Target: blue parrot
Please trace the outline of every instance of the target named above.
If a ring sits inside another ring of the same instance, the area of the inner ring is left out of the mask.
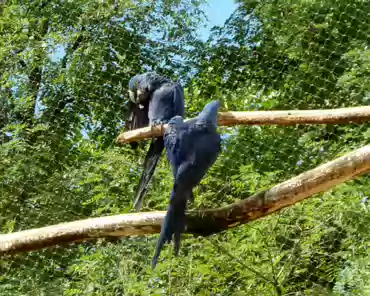
[[[154,126],[167,123],[173,117],[177,115],[184,116],[184,92],[181,84],[170,80],[153,72],[147,72],[147,73],[136,75],[129,82],[129,96],[131,101],[130,110],[130,124],[129,129],[137,129],[149,125]],[[135,200],[133,205],[138,212],[142,205],[147,188],[151,180],[158,162],[164,149],[164,142],[163,137],[153,138],[145,158],[143,171],[136,194]],[[133,149],[137,147],[137,142],[130,145]]]
[[[181,116],[176,116],[171,119],[164,135],[164,141],[168,158],[172,166],[174,178],[174,184],[167,212],[162,227],[152,264],[153,270],[157,263],[162,247],[166,243],[171,241],[174,235],[174,245],[175,253],[177,256],[180,248],[180,239],[181,233],[185,231],[186,223],[186,210],[188,200],[194,202],[193,192],[193,188],[198,185],[206,173],[216,160],[221,150],[221,138],[217,130],[218,111],[221,103],[218,100],[208,103],[197,117],[185,122]]]

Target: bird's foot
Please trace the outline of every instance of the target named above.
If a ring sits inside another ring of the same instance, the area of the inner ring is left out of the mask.
[[[150,124],[151,132],[153,133],[159,126],[161,129],[161,133],[163,128],[163,123],[159,121],[152,121]]]
[[[159,120],[154,120],[150,122],[150,126],[151,126],[155,127],[163,124],[163,122]]]

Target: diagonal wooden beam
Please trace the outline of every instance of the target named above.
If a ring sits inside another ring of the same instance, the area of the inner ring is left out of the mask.
[[[292,205],[318,193],[328,190],[337,185],[370,171],[370,144],[348,154],[310,170],[262,192],[258,193],[239,202],[215,209],[209,209],[189,212],[187,233],[205,236],[223,231],[260,218]],[[0,235],[0,255],[31,251],[60,244],[76,242],[103,237],[112,237],[144,235],[159,233],[166,212],[154,212],[136,213],[94,218],[55,225],[12,233]]]

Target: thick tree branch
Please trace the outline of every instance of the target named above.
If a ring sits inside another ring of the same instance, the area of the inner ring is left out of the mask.
[[[219,112],[219,125],[223,126],[246,125],[284,125],[307,124],[332,124],[365,122],[370,120],[370,106],[362,106],[360,107],[343,108],[337,109],[315,110],[298,110],[276,111],[262,111],[240,112]],[[136,141],[139,141],[148,138],[161,136],[168,125],[160,125],[162,126],[147,127],[122,133],[117,137],[116,142],[120,144]]]
[[[195,211],[189,213],[187,232],[199,235],[210,235],[257,219],[294,204],[322,191],[328,190],[338,184],[342,183],[362,174],[370,171],[370,144],[346,155],[306,172],[275,186],[270,189],[233,204],[221,208]],[[0,255],[30,251],[65,243],[77,242],[94,238],[145,235],[159,233],[165,212],[146,212],[95,218],[71,222],[13,233],[0,235]]]

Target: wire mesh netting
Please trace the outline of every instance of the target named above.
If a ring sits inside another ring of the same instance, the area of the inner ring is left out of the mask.
[[[0,155],[1,180],[0,219],[1,233],[8,233],[82,219],[127,213],[131,211],[136,187],[139,181],[148,141],[142,141],[136,151],[128,145],[117,146],[114,140],[125,127],[128,99],[126,95],[129,78],[136,74],[151,70],[181,82],[185,90],[187,118],[196,116],[208,101],[219,99],[222,103],[221,111],[323,109],[369,105],[370,95],[369,1],[323,0],[302,1],[265,0],[229,2],[235,9],[224,23],[209,28],[205,37],[203,26],[208,23],[206,11],[221,11],[225,4],[192,0],[178,1],[33,1],[5,1],[0,6]],[[179,258],[174,256],[172,246],[165,247],[155,271],[150,266],[158,235],[115,239],[102,239],[63,245],[1,257],[0,295],[370,295],[370,284],[369,177],[364,175],[262,219],[207,237],[184,235]],[[222,134],[222,153],[203,181],[194,191],[195,201],[189,209],[215,208],[238,201],[367,144],[370,134],[369,123],[349,124],[219,127]],[[171,167],[163,156],[147,194],[142,211],[166,210],[173,184]]]

